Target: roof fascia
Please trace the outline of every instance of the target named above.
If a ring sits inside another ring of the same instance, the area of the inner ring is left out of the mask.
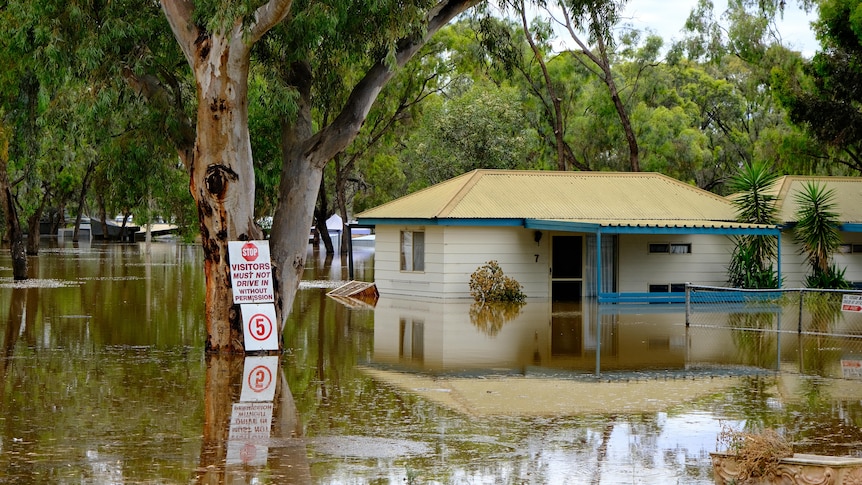
[[[524,227],[530,229],[567,232],[615,234],[702,234],[725,235],[761,235],[778,236],[781,229],[776,227],[762,228],[722,228],[700,227],[666,227],[644,226],[603,226],[597,223],[575,222],[517,218],[509,219],[472,219],[426,218],[364,218],[357,221],[362,225],[372,226],[383,225],[471,226],[488,227]],[[862,232],[862,223],[858,228],[858,232]]]
[[[438,226],[471,226],[494,227],[523,227],[525,223],[523,218],[505,219],[498,219],[494,218],[486,219],[477,219],[471,218],[467,219],[451,218],[362,218],[357,221],[363,225],[373,226],[396,225],[415,225]]]
[[[862,232],[862,223],[844,223],[839,225],[839,230],[845,232],[851,232],[853,233]]]
[[[675,235],[690,234],[734,235],[759,235],[776,236],[780,235],[780,229],[776,227],[758,228],[725,228],[703,227],[665,227],[643,226],[614,226],[610,227],[603,227],[601,231],[604,234],[671,234]]]
[[[576,222],[558,221],[535,219],[525,219],[524,224],[524,228],[551,231],[590,233],[597,233],[602,227],[598,224],[592,223]]]

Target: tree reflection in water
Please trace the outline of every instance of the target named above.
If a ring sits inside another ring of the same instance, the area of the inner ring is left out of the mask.
[[[277,370],[270,381],[268,376],[267,385],[276,386],[271,402],[262,404],[271,404],[272,416],[266,431],[257,429],[248,432],[232,433],[231,426],[245,428],[240,407],[245,404],[242,396],[249,383],[244,381],[244,370],[248,361],[254,358],[231,355],[206,355],[206,369],[203,440],[195,482],[202,484],[251,483],[264,478],[274,483],[295,484],[305,484],[311,481],[309,464],[299,416],[291,393],[283,372],[280,357],[273,367]],[[254,456],[263,452],[265,456]]]

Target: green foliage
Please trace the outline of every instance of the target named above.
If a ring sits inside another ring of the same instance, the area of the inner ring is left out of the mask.
[[[807,183],[801,191],[794,194],[794,199],[797,205],[796,224],[794,231],[794,236],[806,256],[811,267],[815,282],[833,280],[836,273],[829,277],[830,259],[841,243],[840,235],[838,229],[839,222],[838,215],[835,211],[834,194],[832,190],[816,183]]]
[[[777,256],[777,242],[774,237],[761,235],[742,235],[734,238],[735,245],[728,270],[728,282],[731,286],[743,288],[778,288],[779,282],[773,263]],[[775,204],[775,195],[769,192],[778,176],[769,170],[764,162],[744,166],[729,184],[734,194],[732,199],[737,212],[737,221],[745,223],[756,224],[773,225],[777,223],[777,210]]]
[[[757,256],[760,244],[751,240],[755,238],[774,239],[768,236],[743,236],[735,238],[735,246],[728,269],[728,284],[733,287],[753,289],[778,288],[779,284],[777,273],[772,264],[764,264]]]
[[[478,302],[523,302],[526,296],[522,291],[522,285],[511,277],[505,276],[497,261],[493,260],[480,267],[471,274],[469,285],[471,296]]]
[[[858,172],[862,170],[859,154],[862,149],[862,93],[858,88],[862,82],[862,14],[862,3],[858,0],[827,0],[818,3],[819,18],[814,27],[822,48],[809,62],[804,63],[802,72],[788,71],[775,76],[775,84],[779,89],[782,102],[788,109],[792,121],[804,127],[818,140],[831,149],[827,154],[835,161],[853,169]]]
[[[487,84],[476,84],[460,95],[448,99],[438,98],[434,104],[427,107],[425,122],[407,141],[403,154],[412,190],[435,184],[472,170],[482,168],[513,169],[524,168],[531,148],[537,142],[534,133],[524,127],[516,92],[510,89],[500,88]]]
[[[845,277],[846,268],[838,268],[836,264],[831,264],[825,271],[821,270],[815,270],[810,274],[806,276],[805,285],[808,288],[843,289],[849,289],[853,287]]]

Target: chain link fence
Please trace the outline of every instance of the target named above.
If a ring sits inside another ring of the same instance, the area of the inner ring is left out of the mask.
[[[834,290],[801,288],[756,290],[696,285],[686,285],[686,326],[726,327],[756,331],[775,331],[808,334],[839,335],[862,338],[862,290]]]
[[[751,347],[747,355],[761,365],[772,361],[783,367],[789,362],[799,363],[799,372],[821,367],[827,362],[836,367],[826,374],[862,379],[862,290],[824,290],[803,288],[758,290],[692,285],[686,285],[685,322],[687,327],[715,337],[722,332],[730,332],[738,349],[742,343]]]

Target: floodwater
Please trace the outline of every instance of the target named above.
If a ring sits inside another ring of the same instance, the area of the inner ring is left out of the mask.
[[[130,244],[73,243],[46,239],[39,257],[30,260],[32,280],[20,286],[12,282],[8,250],[0,256],[0,378],[0,483],[119,484],[131,483],[494,484],[713,484],[710,456],[722,428],[774,427],[791,440],[797,452],[862,456],[862,321],[848,314],[830,334],[741,328],[734,319],[713,309],[687,328],[681,305],[603,307],[529,302],[521,307],[477,308],[466,303],[381,298],[374,307],[324,295],[347,276],[346,263],[310,252],[309,266],[285,331],[285,353],[279,357],[213,357],[204,355],[202,258],[199,247],[172,243]],[[357,248],[356,279],[372,280],[372,252]]]

